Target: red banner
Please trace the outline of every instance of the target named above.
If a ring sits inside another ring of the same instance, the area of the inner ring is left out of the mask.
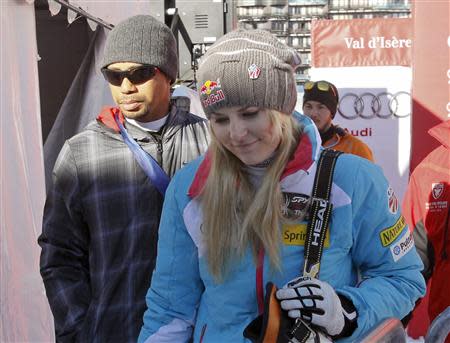
[[[412,20],[408,18],[404,19],[392,18],[378,18],[372,19],[330,20],[313,20],[311,29],[312,43],[312,67],[343,67],[366,66],[410,66],[412,51]]]

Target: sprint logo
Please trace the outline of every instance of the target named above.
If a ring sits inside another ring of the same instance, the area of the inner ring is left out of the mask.
[[[295,224],[283,225],[282,232],[282,237],[284,245],[290,245],[303,246],[305,245],[307,228],[307,224],[305,223],[303,224]],[[325,237],[324,247],[329,247],[330,243],[329,230],[327,230]]]

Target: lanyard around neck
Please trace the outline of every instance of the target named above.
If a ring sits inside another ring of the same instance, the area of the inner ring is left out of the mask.
[[[114,115],[114,119],[118,126],[121,134],[124,141],[132,152],[137,162],[141,167],[145,173],[150,179],[152,183],[157,189],[164,198],[165,192],[169,183],[170,179],[169,177],[157,162],[150,154],[146,152],[139,146],[135,140],[131,138],[129,134],[118,118],[118,114],[117,111]]]

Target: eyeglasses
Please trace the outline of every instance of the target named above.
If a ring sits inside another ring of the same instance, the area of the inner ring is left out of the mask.
[[[155,76],[158,69],[154,66],[150,65],[141,65],[143,66],[138,66],[125,71],[120,71],[109,69],[105,67],[101,69],[101,71],[107,81],[111,84],[115,86],[120,86],[126,77],[131,83],[135,84],[139,84],[147,81],[151,79]]]
[[[314,82],[310,81],[306,81],[304,85],[304,90],[308,90],[308,91],[314,88],[314,86],[316,86],[318,90],[322,91],[327,92],[331,89],[331,90],[335,97],[336,96],[337,96],[336,92],[333,86],[327,82],[323,81]]]

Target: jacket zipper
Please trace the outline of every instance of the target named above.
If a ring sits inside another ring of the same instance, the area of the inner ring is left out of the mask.
[[[203,341],[204,336],[206,331],[207,325],[208,324],[204,324],[202,328],[200,338],[199,343],[202,343]]]
[[[161,167],[163,166],[163,156],[162,152],[163,154],[162,138],[160,139],[158,139],[157,144],[157,150],[160,163]]]

